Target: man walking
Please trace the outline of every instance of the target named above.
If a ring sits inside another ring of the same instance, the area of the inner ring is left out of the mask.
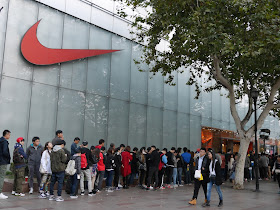
[[[27,155],[28,160],[29,178],[29,185],[30,189],[29,194],[33,194],[34,189],[33,188],[33,182],[34,172],[35,174],[37,179],[38,185],[39,188],[41,181],[41,175],[39,171],[41,160],[41,155],[43,151],[43,148],[41,144],[40,143],[40,138],[38,137],[33,137],[32,142],[32,143],[28,148],[26,153]]]
[[[201,184],[202,185],[205,197],[205,204],[207,201],[207,184],[209,181],[209,166],[210,162],[206,154],[206,150],[205,148],[201,148],[199,154],[199,155],[195,160],[195,170],[200,170],[202,176],[202,180],[197,178],[195,179],[194,192],[192,200],[189,203],[189,204],[194,205],[196,205],[198,195]]]
[[[3,136],[0,139],[0,199],[7,199],[8,197],[9,196],[5,196],[2,192],[4,181],[5,176],[7,168],[7,165],[10,164],[10,158],[11,160],[9,149],[9,145],[8,141],[10,138],[10,133],[12,133],[8,130],[4,130],[3,132]]]

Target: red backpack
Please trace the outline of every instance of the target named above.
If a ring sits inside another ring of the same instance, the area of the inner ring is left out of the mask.
[[[87,159],[85,153],[83,154],[81,154],[81,169],[83,169],[87,168],[88,162],[87,164]]]
[[[161,154],[160,157],[159,168],[158,166],[159,171],[162,170],[162,169],[164,165],[164,163],[162,161],[162,156],[165,154]]]

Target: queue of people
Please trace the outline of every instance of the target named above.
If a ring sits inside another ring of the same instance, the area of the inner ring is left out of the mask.
[[[22,183],[24,179],[26,164],[29,172],[28,183],[29,181],[29,194],[35,193],[33,181],[35,173],[38,184],[39,198],[57,202],[64,201],[62,194],[62,190],[64,183],[66,186],[66,192],[72,199],[76,199],[80,196],[93,196],[102,191],[103,181],[105,179],[106,192],[113,192],[114,190],[127,189],[131,186],[137,184],[139,188],[146,190],[163,190],[166,188],[175,188],[183,186],[183,184],[190,185],[194,183],[194,190],[193,197],[189,204],[196,205],[200,185],[203,188],[205,199],[203,206],[210,206],[211,194],[211,190],[214,184],[220,199],[218,206],[223,206],[223,197],[221,189],[222,182],[228,178],[234,181],[235,169],[238,159],[238,154],[233,155],[229,150],[227,154],[216,153],[211,149],[206,150],[205,148],[198,149],[195,153],[184,147],[182,153],[182,148],[177,148],[173,147],[168,151],[167,147],[160,150],[155,146],[138,148],[123,145],[122,143],[118,148],[112,143],[106,151],[105,146],[105,140],[100,139],[99,144],[90,146],[87,141],[81,141],[79,137],[76,137],[71,145],[71,151],[67,150],[62,130],[58,130],[54,139],[42,146],[39,137],[33,137],[32,142],[25,152],[23,147],[25,142],[24,138],[20,137],[16,141],[13,153],[13,161],[14,183],[12,194],[16,196],[25,196],[22,187]],[[2,193],[5,172],[11,159],[8,144],[11,132],[5,129],[3,136],[0,140],[0,200],[9,198]],[[271,172],[278,181],[280,190],[280,157],[278,157],[271,168]],[[249,170],[245,170],[246,176],[252,174],[249,169],[251,165],[250,156],[244,166]],[[57,181],[57,197],[54,193],[54,187]],[[182,178],[184,174],[184,181]]]

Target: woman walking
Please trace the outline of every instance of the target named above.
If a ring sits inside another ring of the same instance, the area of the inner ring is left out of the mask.
[[[209,174],[210,180],[208,184],[207,185],[207,199],[206,203],[203,204],[203,207],[210,206],[211,194],[211,192],[213,184],[215,184],[216,190],[219,196],[220,201],[219,202],[218,207],[221,207],[223,204],[223,196],[221,191],[220,186],[222,183],[221,167],[219,161],[215,158],[215,154],[213,150],[212,150],[208,152],[208,157],[211,162],[210,161],[209,169],[210,173]]]
[[[272,170],[272,172],[276,178],[278,182],[279,187],[279,191],[278,194],[280,194],[280,154],[279,156],[278,154],[277,159],[274,164],[274,166]]]

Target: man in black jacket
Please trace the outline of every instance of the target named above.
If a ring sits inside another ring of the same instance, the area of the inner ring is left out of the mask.
[[[150,188],[152,178],[154,175],[155,183],[154,188],[156,191],[156,189],[158,185],[158,170],[160,159],[160,155],[158,151],[156,151],[156,147],[155,146],[151,146],[150,160],[149,173],[147,181],[147,188],[145,189],[149,190]]]
[[[12,133],[8,130],[4,130],[3,133],[3,137],[0,138],[0,199],[7,199],[8,197],[9,196],[5,196],[2,192],[2,188],[3,188],[5,174],[7,169],[7,165],[10,164],[10,158],[11,160],[9,149],[9,145],[8,141],[10,137],[10,133]]]
[[[197,179],[195,179],[194,192],[192,200],[189,203],[189,204],[194,205],[196,205],[196,203],[200,187],[202,185],[205,196],[205,204],[207,201],[207,184],[209,181],[209,166],[210,162],[206,154],[206,150],[205,148],[201,148],[199,154],[199,155],[195,160],[195,170],[200,170],[203,178],[203,180]]]
[[[167,159],[166,169],[167,183],[167,187],[170,188],[170,183],[171,185],[173,175],[174,161],[174,157],[175,147],[172,147],[170,151],[166,153]],[[176,184],[175,182],[174,184]]]

